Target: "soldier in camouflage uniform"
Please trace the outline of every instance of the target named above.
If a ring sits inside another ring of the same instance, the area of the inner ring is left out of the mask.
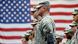
[[[40,7],[36,7],[38,8],[38,11],[36,13],[39,15],[33,15],[37,17],[34,18],[40,18],[36,16],[40,15],[38,16],[42,17],[37,24],[36,27],[35,40],[35,44],[55,44],[55,24],[53,19],[51,15],[50,17],[49,10],[49,2],[47,1],[45,2],[43,2],[38,5]],[[41,14],[38,14],[39,13]]]
[[[76,25],[77,25],[77,28],[75,33],[73,37],[72,38],[72,43],[70,44],[78,44],[78,14],[78,10],[75,10],[72,15],[73,15],[73,22],[72,23]]]

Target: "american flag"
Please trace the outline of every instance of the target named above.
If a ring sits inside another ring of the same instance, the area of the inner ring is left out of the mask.
[[[26,32],[31,30],[32,28],[31,24],[30,26],[31,21],[30,10],[30,0],[0,0],[0,44],[22,44],[21,41],[22,36],[25,34],[26,34]]]
[[[29,4],[30,6],[29,1],[29,0],[0,0],[0,44],[2,43],[5,44],[21,44],[21,35],[22,37],[25,33],[26,34],[27,31],[31,30],[32,26],[31,28],[30,21],[31,21],[29,13],[29,7],[30,9]],[[50,12],[53,17],[54,21],[55,19],[56,26],[58,33],[57,31],[58,35],[60,32],[62,34],[64,29],[69,25],[67,24],[70,24],[71,23],[73,18],[71,14],[74,10],[74,9],[78,9],[78,0],[47,0],[50,2],[51,6]],[[40,2],[47,1],[45,0],[30,0],[31,1],[31,5],[35,5],[39,3]]]

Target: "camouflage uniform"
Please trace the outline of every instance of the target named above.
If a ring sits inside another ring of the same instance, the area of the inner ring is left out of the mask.
[[[40,20],[36,26],[36,34],[35,39],[35,41],[36,39],[35,44],[55,44],[55,24],[53,18],[47,13],[45,13],[44,16],[42,16],[41,22]],[[49,2],[47,1],[45,2],[39,3],[40,6],[37,7],[38,9],[42,6],[44,6],[48,8],[49,11]]]
[[[49,42],[53,42],[53,44],[55,43],[55,24],[51,16],[47,15],[48,16],[44,16],[43,18],[36,26],[37,30],[36,28],[36,34],[35,41],[36,39],[35,43],[36,42],[35,44],[47,44],[46,37],[48,41],[47,35],[48,36],[50,35],[48,34],[47,34],[49,31],[53,38],[50,38],[51,36],[50,37],[49,36],[50,40]]]
[[[78,44],[78,30],[77,28],[76,32],[72,38],[72,40],[71,44]],[[78,23],[76,22],[72,22],[77,25],[78,25]]]
[[[72,38],[72,43],[70,44],[78,44],[78,27],[76,31],[76,32]],[[73,12],[73,15],[78,15],[78,10],[75,10],[75,12]],[[78,22],[73,21],[73,25],[74,24],[78,26]]]

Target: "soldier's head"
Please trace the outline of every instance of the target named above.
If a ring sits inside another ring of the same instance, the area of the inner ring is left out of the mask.
[[[70,26],[72,31],[75,33],[77,29],[77,24],[71,23],[73,24],[68,25]]]
[[[40,6],[36,8],[41,12],[39,13],[43,14],[47,11],[49,11],[49,2],[47,1],[41,3],[40,2],[38,6]]]
[[[56,42],[57,44],[61,42],[62,42],[63,36],[61,35],[56,35]]]
[[[76,22],[78,22],[78,10],[76,10],[72,13],[73,17],[73,20]]]
[[[68,30],[66,30],[65,33],[67,39],[71,39],[74,34],[74,32],[70,29]]]

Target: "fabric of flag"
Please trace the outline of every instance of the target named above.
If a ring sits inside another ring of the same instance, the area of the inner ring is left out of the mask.
[[[31,5],[35,5],[41,2],[48,1],[50,2],[50,8],[51,6],[50,11],[50,13],[55,21],[55,23],[57,31],[56,33],[59,34],[64,34],[63,31],[64,31],[66,27],[70,27],[68,25],[72,22],[73,18],[72,13],[75,9],[78,9],[78,0],[32,0],[31,3]]]
[[[27,31],[31,31],[32,27],[30,24],[31,22],[30,9],[30,0],[0,0],[0,44],[22,44],[21,41],[22,36],[25,34],[26,34]]]

